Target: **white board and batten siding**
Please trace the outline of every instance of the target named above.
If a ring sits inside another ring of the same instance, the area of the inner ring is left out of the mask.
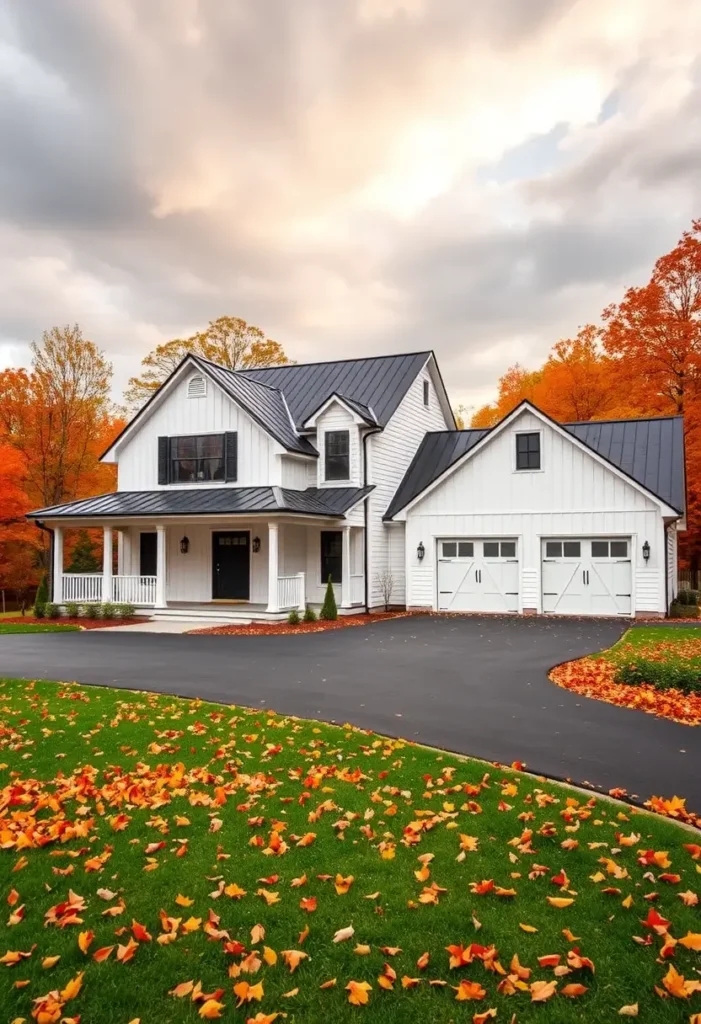
[[[426,432],[453,429],[455,424],[446,420],[436,391],[435,365],[432,358],[414,380],[385,429],[369,438],[368,477],[374,488],[370,495],[369,561],[370,607],[382,608],[383,598],[375,577],[390,570],[395,582],[390,603],[403,606],[406,601],[404,523],[386,524],[381,520]],[[429,395],[428,406],[424,405],[424,381],[428,381]]]
[[[631,564],[631,612],[664,612],[666,605],[665,579],[666,543],[661,509],[652,499],[527,410],[421,499],[406,514],[406,544],[407,602],[409,607],[437,609],[437,545],[441,538],[515,539],[519,564],[518,611],[543,612],[542,575],[543,540],[572,537],[587,542],[593,538],[629,538]],[[521,431],[537,431],[541,434],[541,470],[520,472],[515,469],[515,434]],[[641,547],[647,539],[652,551],[647,565],[642,559]],[[426,555],[420,563],[416,553],[420,541],[425,546]]]
[[[188,397],[188,387],[193,374],[187,374],[168,391],[131,436],[117,446],[118,478],[118,489],[131,491],[160,489],[163,485],[158,484],[158,437],[163,436],[177,436],[236,431],[238,436],[238,479],[229,485],[215,480],[210,486],[254,486],[281,485],[281,457],[284,449],[211,380],[207,380],[205,392],[197,397]],[[179,483],[179,487],[193,486],[199,488],[210,485]]]

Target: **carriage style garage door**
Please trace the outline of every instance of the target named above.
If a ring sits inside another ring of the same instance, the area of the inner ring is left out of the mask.
[[[438,610],[461,612],[517,612],[519,607],[519,564],[517,554],[517,542],[513,539],[487,539],[453,538],[438,541],[437,565]]]
[[[542,583],[544,612],[574,615],[630,615],[632,606],[631,541],[625,538],[580,538],[554,539],[542,540]]]

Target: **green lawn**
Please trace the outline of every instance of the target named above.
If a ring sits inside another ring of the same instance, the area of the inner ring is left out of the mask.
[[[38,633],[68,631],[77,631],[79,627],[72,625],[63,625],[55,622],[37,623],[5,623],[0,620],[0,634],[23,633]]]
[[[616,663],[630,657],[663,659],[669,663],[701,666],[701,626],[697,627],[693,626],[656,626],[636,627],[628,630],[614,646],[599,656]]]
[[[701,992],[664,1000],[655,993],[670,964],[658,962],[664,939],[643,922],[654,909],[676,940],[701,931],[699,907],[686,905],[701,886],[700,860],[683,847],[701,839],[666,820],[513,771],[386,739],[347,726],[335,727],[249,710],[163,696],[55,683],[0,680],[0,842],[0,961],[6,951],[33,952],[13,967],[0,967],[2,1021],[30,1017],[33,1001],[84,973],[81,991],[58,1013],[91,1024],[197,1022],[201,1003],[167,994],[178,984],[193,981],[208,995],[221,989],[222,1018],[235,1023],[287,1013],[287,1024],[343,1024],[361,1019],[379,1024],[449,1024],[496,1007],[498,1023],[544,1021],[553,1024],[618,1020],[619,1007],[638,1002],[642,1022],[684,1022],[701,1009]],[[700,978],[701,954],[679,944],[670,962],[687,980]],[[513,973],[513,955],[533,973],[514,995],[496,992]],[[65,922],[70,889],[86,904],[65,927],[43,923],[50,908]],[[262,999],[236,1009],[233,985],[262,983]],[[132,959],[119,963],[116,947],[104,962],[94,961],[95,950],[126,945],[134,934],[139,940]],[[473,962],[451,970],[445,946],[473,944]],[[351,1007],[345,987],[352,980],[371,984],[368,1006]],[[558,981],[557,993],[544,1003],[532,1002],[528,985]],[[569,951],[573,972],[558,978],[538,957],[558,954],[565,965]],[[457,1003],[454,987],[462,981],[477,983],[482,999]],[[292,949],[309,954],[292,975],[280,954]],[[470,892],[470,884],[486,880],[516,895]],[[397,974],[391,991],[377,983],[386,963]],[[354,876],[348,892],[336,893],[335,876]],[[572,1000],[560,992],[573,983],[588,989]],[[334,933],[352,924],[353,938],[334,944]],[[265,940],[251,941],[254,925],[265,926]],[[579,967],[575,948],[597,968]],[[312,913],[300,908],[301,898],[318,904]],[[402,987],[402,978],[421,979],[415,987]],[[47,957],[61,957],[54,966],[41,966]],[[547,897],[572,901],[558,908]]]

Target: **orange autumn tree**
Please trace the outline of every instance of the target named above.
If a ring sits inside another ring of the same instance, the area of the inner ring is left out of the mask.
[[[472,427],[492,426],[526,397],[559,422],[595,419],[683,415],[686,443],[688,504],[686,533],[680,534],[680,555],[696,569],[701,563],[701,220],[696,220],[674,248],[655,263],[650,281],[642,287],[629,287],[620,303],[609,306],[602,314],[602,326],[586,325],[575,338],[556,342],[542,367],[532,371],[516,364],[500,378],[496,402],[479,409],[472,419]]]
[[[76,325],[45,331],[41,344],[32,343],[32,368],[7,369],[0,374],[0,440],[7,455],[12,486],[0,486],[0,585],[19,591],[23,580],[36,583],[39,572],[48,565],[46,536],[23,520],[24,513],[33,508],[55,504],[115,488],[114,467],[100,465],[99,456],[122,425],[110,400],[111,366],[94,343],[83,338],[80,328]]]

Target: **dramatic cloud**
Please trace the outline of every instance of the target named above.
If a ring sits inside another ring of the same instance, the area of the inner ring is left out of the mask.
[[[51,324],[77,321],[113,358],[118,391],[153,343],[194,330],[224,312],[258,323],[297,360],[435,347],[454,400],[477,404],[491,395],[498,374],[514,361],[536,363],[558,337],[571,335],[631,283],[644,280],[652,263],[701,212],[701,74],[695,41],[701,34],[701,7],[696,0],[501,0],[479,5],[457,0],[229,0],[102,0],[0,4],[0,365],[27,360],[27,344]]]

